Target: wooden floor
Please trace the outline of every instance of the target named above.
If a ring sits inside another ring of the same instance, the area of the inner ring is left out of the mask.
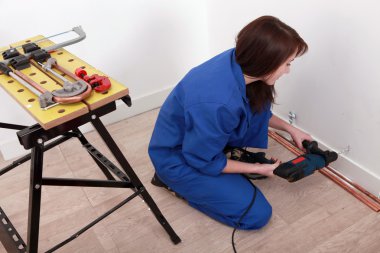
[[[375,253],[380,252],[380,214],[374,212],[319,173],[315,174],[296,183],[290,183],[280,178],[273,178],[256,182],[273,206],[273,216],[268,225],[259,231],[238,231],[235,237],[238,252],[285,252],[289,253],[322,252],[362,252]],[[70,253],[79,252],[121,252],[186,252],[190,253],[197,252],[232,252],[231,241],[232,229],[217,222],[188,206],[186,202],[175,197],[165,190],[153,186],[149,183],[154,170],[147,154],[147,148],[158,110],[154,110],[109,126],[109,130],[130,163],[165,216],[182,240],[179,245],[173,245],[165,232],[140,198],[136,198],[72,242],[57,251]],[[45,186],[42,190],[42,200],[40,242],[40,252],[44,252],[54,245],[67,238],[83,226],[130,195],[131,189],[103,189]],[[47,152],[44,158],[44,176],[49,176],[102,179],[104,177],[93,161],[81,146],[78,140],[71,140]],[[0,177],[0,205],[5,211],[21,235],[26,241],[29,168],[29,162]],[[284,161],[289,160],[293,155],[271,139],[268,154]],[[85,135],[90,142],[110,158],[110,152],[106,150],[98,135],[92,132]],[[0,159],[1,168],[10,163]],[[4,248],[0,245],[0,252],[5,252]]]

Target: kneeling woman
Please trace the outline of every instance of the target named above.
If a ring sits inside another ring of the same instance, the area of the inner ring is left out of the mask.
[[[227,159],[223,151],[226,146],[241,147],[267,148],[268,140],[268,126],[288,132],[299,148],[304,139],[312,139],[309,135],[296,129],[272,114],[270,109],[274,99],[274,83],[284,74],[289,73],[291,61],[307,52],[307,45],[295,30],[274,17],[264,16],[253,21],[241,30],[237,37],[236,47],[222,53],[194,68],[181,80],[168,97],[160,110],[149,147],[149,154],[156,171],[156,178],[187,200],[190,205],[211,217],[225,224],[243,229],[257,229],[266,225],[272,214],[271,206],[259,189],[253,186],[241,173],[256,173],[271,177],[275,168],[279,165],[278,161],[274,164],[251,164]],[[247,213],[240,219],[249,206],[254,195],[256,200]]]

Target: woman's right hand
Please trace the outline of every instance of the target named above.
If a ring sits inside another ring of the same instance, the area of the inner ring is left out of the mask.
[[[255,171],[252,173],[257,173],[262,175],[269,176],[270,177],[274,175],[273,173],[274,169],[276,169],[281,163],[281,161],[280,160],[276,160],[274,164],[261,164],[257,163],[253,164],[255,168]]]
[[[256,173],[267,176],[273,176],[273,170],[277,168],[280,164],[281,162],[276,159],[272,159],[276,162],[273,164],[247,163],[229,159],[227,159],[227,163],[225,168],[224,168],[222,172],[225,173]]]

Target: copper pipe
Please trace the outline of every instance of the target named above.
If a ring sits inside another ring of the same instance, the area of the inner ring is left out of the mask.
[[[352,195],[358,199],[369,207],[376,212],[380,212],[380,204],[378,199],[374,195],[370,193],[360,186],[354,183],[330,167],[328,165],[327,167],[320,169],[319,172],[330,179]],[[269,131],[268,134],[269,136],[289,150],[298,156],[304,153],[283,137],[273,131]]]
[[[363,193],[375,201],[380,204],[380,199],[376,197],[376,196],[369,192],[365,189],[359,185],[353,182],[349,179],[343,175],[339,172],[329,167],[326,168],[330,170],[330,171],[343,180],[350,183],[350,184]]]
[[[89,96],[90,96],[92,89],[91,85],[86,82],[87,88],[87,90],[83,93],[77,96],[71,97],[69,98],[76,102],[79,101],[81,101]],[[57,64],[52,65],[52,66],[66,75],[77,81],[79,81],[83,82],[83,80],[78,77],[74,74],[69,71],[56,63]],[[70,102],[68,103],[72,103],[74,102]]]
[[[47,90],[45,89],[30,78],[29,77],[18,70],[14,70],[13,72],[21,78],[32,86],[36,89],[41,93],[45,93]]]
[[[364,194],[359,191],[355,190],[355,188],[349,183],[340,179],[340,178],[335,176],[333,173],[328,170],[320,170],[320,173],[327,177],[334,182],[340,186],[345,190],[351,194],[369,207],[373,210],[377,212],[379,212],[380,210],[380,206],[377,202],[373,202],[372,199],[368,199],[365,194]]]
[[[79,102],[90,96],[92,89],[92,87],[87,83],[86,82],[87,87],[86,91],[76,96],[68,97],[61,97],[53,96],[53,101],[57,103],[64,104],[74,103]],[[22,79],[38,90],[38,91],[42,93],[49,92],[26,75],[21,72],[17,70],[14,70],[14,73]]]

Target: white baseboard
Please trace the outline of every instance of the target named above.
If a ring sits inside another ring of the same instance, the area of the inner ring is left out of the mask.
[[[334,162],[329,166],[336,170],[349,179],[377,197],[380,198],[380,179],[377,175],[373,174],[370,170],[360,165],[343,154],[340,154],[337,161]],[[317,141],[320,148],[324,150],[334,150],[328,146],[319,139],[314,136],[312,137]],[[290,139],[290,136],[286,133],[281,133],[285,138]],[[274,113],[277,116],[286,121],[284,118]],[[303,131],[305,130],[295,126]]]
[[[128,107],[120,100],[116,102],[117,110],[106,115],[102,117],[102,122],[106,125],[114,123],[119,121],[142,113],[156,108],[160,107],[166,98],[173,88],[174,87],[167,87],[159,91],[158,91],[138,97],[134,97],[131,94],[132,100],[132,107]],[[0,143],[0,151],[2,156],[4,160],[10,160],[15,158],[29,153],[29,151],[24,149],[19,143],[19,142],[15,133],[15,136],[7,141]],[[93,130],[92,124],[88,123],[80,127],[81,132],[88,132]]]

